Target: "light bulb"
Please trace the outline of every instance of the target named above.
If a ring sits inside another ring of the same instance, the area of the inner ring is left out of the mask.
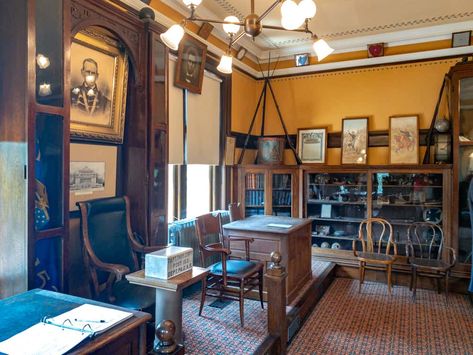
[[[36,58],[36,60],[37,64],[40,69],[45,69],[50,66],[50,61],[48,57],[47,57],[42,54],[38,54]]]
[[[282,27],[288,30],[293,30],[301,26],[304,22],[305,18],[303,14],[300,9],[294,1],[290,0],[286,0],[283,4],[281,8],[282,17],[281,18],[281,23]]]
[[[173,50],[177,50],[179,46],[179,44],[184,34],[184,30],[182,26],[177,24],[176,24],[172,26],[166,31],[167,32],[161,34],[160,37],[164,44],[168,47]]]
[[[298,5],[300,11],[304,16],[305,19],[313,18],[315,16],[316,12],[316,5],[313,0],[302,0]]]
[[[232,57],[229,55],[222,55],[221,60],[217,68],[217,70],[225,74],[231,74],[232,72]]]
[[[235,16],[229,16],[224,19],[225,22],[229,22],[233,24],[226,23],[222,25],[225,32],[229,35],[233,35],[237,33],[239,31],[240,27],[239,23],[240,23],[239,19]]]
[[[183,0],[183,3],[188,7],[190,7],[192,4],[195,8],[196,7],[203,1],[201,0]]]
[[[313,48],[318,58],[318,62],[322,60],[329,55],[335,50],[329,46],[325,40],[321,39],[320,39],[313,43]]]

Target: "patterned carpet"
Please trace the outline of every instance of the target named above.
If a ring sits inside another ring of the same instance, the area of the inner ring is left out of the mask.
[[[267,334],[267,314],[266,310],[267,306],[265,302],[265,310],[261,309],[259,301],[245,299],[245,328],[240,327],[239,310],[239,306],[238,302],[234,302],[222,309],[207,306],[216,299],[208,297],[202,313],[202,317],[197,316],[200,304],[200,290],[199,290],[184,298],[183,307],[183,328],[185,335],[186,354],[252,354],[262,342]],[[317,277],[325,270],[329,263],[317,261],[313,260],[312,265],[313,276]]]
[[[418,290],[416,304],[412,303],[410,290],[405,287],[395,287],[392,296],[388,296],[386,285],[379,283],[364,283],[361,294],[358,293],[358,280],[336,279],[316,307],[290,345],[288,354],[473,354],[473,308],[466,295],[449,294],[449,306],[445,302],[444,294],[438,294],[434,291]]]

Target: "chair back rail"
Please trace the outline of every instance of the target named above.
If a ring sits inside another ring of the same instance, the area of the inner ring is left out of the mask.
[[[383,246],[385,246],[385,254],[390,256],[392,246],[395,255],[397,255],[397,246],[393,239],[393,232],[392,225],[387,221],[381,218],[368,218],[360,223],[359,230],[358,239],[361,243],[363,252],[377,253],[381,255]]]
[[[441,260],[444,246],[444,234],[442,228],[438,225],[428,222],[416,222],[409,226],[408,231],[406,249],[406,256],[425,258],[431,260]]]
[[[228,207],[230,216],[230,220],[231,222],[244,219],[243,218],[242,211],[241,212],[241,207],[240,203],[230,203]]]

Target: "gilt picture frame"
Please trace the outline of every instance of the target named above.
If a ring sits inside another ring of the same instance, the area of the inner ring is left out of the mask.
[[[79,139],[102,142],[122,143],[124,131],[128,76],[128,60],[127,53],[117,41],[106,34],[95,30],[85,30],[78,33],[73,39],[71,45],[71,99],[70,120],[71,136]]]
[[[298,129],[297,144],[297,152],[300,159],[302,163],[309,164],[325,164],[326,160],[327,140],[327,127],[320,127],[316,128],[302,128]]]
[[[181,88],[186,89],[192,93],[201,94],[207,51],[207,46],[188,34],[185,34],[179,45],[177,64],[175,75],[174,85]]]
[[[353,117],[342,119],[341,146],[341,164],[355,165],[363,164],[367,164],[368,158],[368,117]]]
[[[399,165],[417,165],[419,162],[419,138],[418,123],[419,119],[418,115],[398,115],[396,116],[391,116],[389,122],[389,163]]]

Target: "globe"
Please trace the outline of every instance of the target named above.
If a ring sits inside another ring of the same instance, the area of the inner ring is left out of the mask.
[[[442,118],[440,118],[436,119],[434,126],[437,131],[441,133],[447,132],[449,128],[450,125],[449,120],[448,120],[444,117]]]

